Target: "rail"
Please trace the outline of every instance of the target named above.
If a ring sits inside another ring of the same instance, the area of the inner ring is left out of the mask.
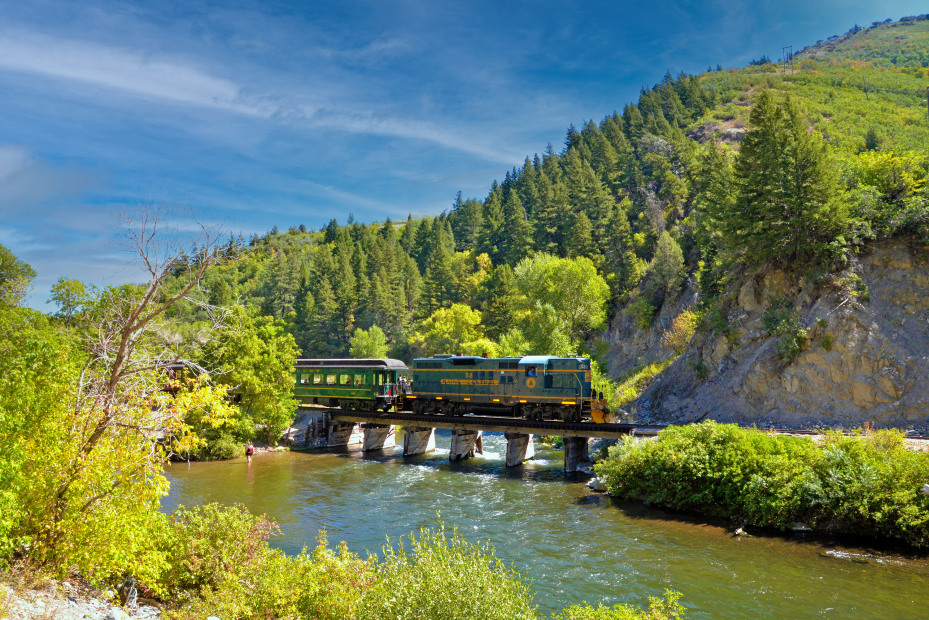
[[[618,438],[626,436],[654,436],[672,424],[658,424],[567,422],[552,420],[529,420],[521,418],[468,414],[463,416],[416,414],[391,412],[385,413],[348,411],[338,408],[313,407],[304,409],[326,413],[331,421],[385,425],[420,426],[458,430],[482,430],[490,432],[517,432],[525,434],[610,438]],[[827,429],[758,428],[757,430],[779,434],[814,436],[823,434]],[[929,435],[906,434],[906,439],[913,440],[929,441]],[[843,435],[854,436],[862,432],[842,430]]]

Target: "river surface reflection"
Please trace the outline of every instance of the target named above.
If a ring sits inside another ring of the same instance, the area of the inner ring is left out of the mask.
[[[164,510],[210,502],[241,503],[254,512],[265,513],[280,523],[283,534],[271,543],[290,554],[315,545],[318,530],[326,529],[331,544],[344,539],[350,549],[363,555],[378,552],[389,537],[395,541],[424,526],[436,526],[440,515],[447,527],[456,526],[469,541],[490,541],[499,557],[530,580],[540,609],[548,613],[582,601],[612,605],[620,602],[647,605],[647,598],[671,589],[682,592],[689,618],[916,618],[929,616],[929,563],[923,558],[908,558],[773,536],[734,537],[725,528],[589,492],[583,482],[564,480],[561,453],[537,445],[537,459],[516,470],[504,467],[505,440],[498,434],[485,434],[485,455],[460,463],[448,463],[449,434],[439,431],[435,453],[405,459],[395,449],[364,458],[360,453],[258,453],[250,467],[244,459],[210,463],[174,464],[167,468],[172,490],[163,503]]]

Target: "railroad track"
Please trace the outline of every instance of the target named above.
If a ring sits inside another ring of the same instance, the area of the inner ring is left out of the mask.
[[[672,424],[652,424],[618,423],[598,424],[591,422],[566,422],[555,420],[532,420],[510,417],[470,414],[463,416],[433,415],[391,412],[372,412],[348,411],[338,408],[316,407],[305,407],[304,410],[327,413],[334,421],[352,421],[360,423],[414,425],[418,423],[439,428],[480,428],[484,430],[499,431],[525,432],[533,434],[570,435],[612,437],[623,435],[654,436]],[[780,434],[806,436],[822,435],[826,429],[756,428],[758,430]],[[929,441],[929,435],[908,435],[905,439],[912,440]],[[855,436],[862,431],[839,431],[847,436]]]

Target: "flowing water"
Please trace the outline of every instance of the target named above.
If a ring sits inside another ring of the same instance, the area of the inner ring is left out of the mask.
[[[245,460],[170,465],[171,492],[163,503],[164,510],[210,502],[240,503],[279,522],[283,535],[271,543],[290,554],[315,545],[318,530],[326,529],[331,545],[343,539],[357,553],[378,552],[388,539],[397,540],[424,526],[436,526],[440,519],[472,542],[489,541],[500,558],[530,580],[539,608],[548,614],[580,601],[610,605],[622,602],[647,606],[647,598],[671,589],[681,591],[689,618],[916,618],[929,616],[929,561],[915,558],[773,536],[735,537],[725,528],[590,492],[581,480],[566,480],[562,473],[562,453],[536,445],[537,459],[518,469],[504,467],[505,441],[500,434],[485,434],[484,456],[458,463],[448,463],[449,434],[437,432],[437,452],[405,459],[398,449],[372,455],[323,453],[261,453],[248,465]]]

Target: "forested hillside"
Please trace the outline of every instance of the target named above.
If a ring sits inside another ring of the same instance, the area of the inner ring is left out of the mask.
[[[929,238],[929,191],[926,187],[929,126],[924,90],[929,83],[929,21],[925,15],[851,30],[798,52],[789,62],[756,63],[742,69],[710,70],[700,75],[669,74],[619,111],[568,129],[562,146],[549,146],[490,184],[486,197],[455,197],[448,210],[434,218],[379,223],[331,222],[319,232],[298,228],[246,239],[230,239],[224,252],[239,259],[212,270],[202,284],[202,300],[221,306],[238,301],[275,321],[294,337],[303,356],[391,355],[402,358],[438,352],[509,354],[589,354],[605,364],[608,349],[601,336],[610,316],[631,316],[639,329],[649,330],[662,309],[674,308],[685,289],[697,303],[668,333],[680,351],[697,327],[711,328],[719,300],[731,278],[763,265],[786,267],[794,277],[823,281],[847,268],[857,253],[874,241],[906,234],[919,244]],[[190,326],[199,316],[190,307],[175,317]]]

